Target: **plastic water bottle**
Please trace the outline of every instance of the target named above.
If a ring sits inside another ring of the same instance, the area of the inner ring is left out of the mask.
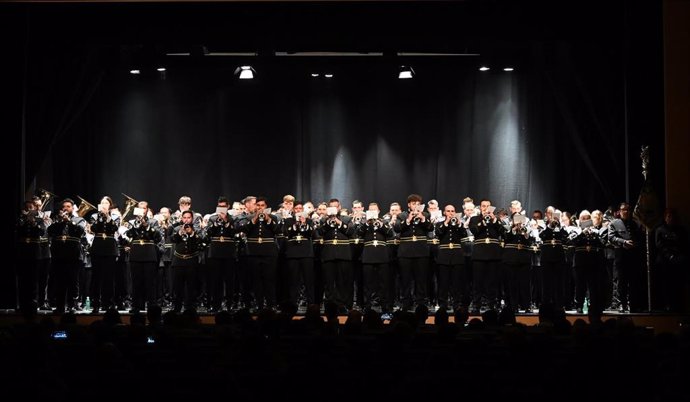
[[[86,310],[91,310],[91,302],[89,297],[87,296],[85,301],[84,308]]]
[[[583,309],[582,309],[584,314],[588,314],[588,305],[589,303],[588,298],[585,298],[584,300]]]

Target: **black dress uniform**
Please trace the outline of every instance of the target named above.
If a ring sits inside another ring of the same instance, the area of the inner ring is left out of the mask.
[[[322,262],[323,239],[320,234],[317,228],[320,226],[320,219],[312,219],[312,227],[315,229],[311,232],[313,236],[312,241],[314,257],[314,281],[315,303],[319,304],[322,303],[324,295],[324,282]]]
[[[349,220],[345,217],[340,217],[342,223],[339,225],[331,218],[323,218],[318,229],[319,234],[323,241],[323,246],[321,252],[324,285],[325,299],[335,303],[344,308],[351,309],[353,302],[353,277],[351,265],[351,251],[349,239],[348,224]]]
[[[449,305],[449,295],[452,299],[454,307],[467,306],[469,301],[469,292],[466,280],[465,263],[465,254],[463,248],[463,239],[468,238],[466,229],[458,219],[448,224],[441,222],[436,223],[435,228],[435,234],[439,241],[438,250],[436,257],[436,263],[439,267],[438,278],[438,300],[439,308],[443,309],[447,309]]]
[[[602,284],[602,280],[605,276],[604,261],[604,245],[600,236],[601,229],[592,227],[572,233],[570,242],[574,248],[574,258],[573,262],[575,270],[576,289],[575,296],[576,309],[579,313],[583,312],[584,302],[586,291],[589,290],[590,300],[589,310],[598,313],[603,312],[604,304]]]
[[[156,295],[156,277],[159,258],[163,251],[164,245],[162,235],[155,222],[151,220],[146,221],[146,224],[132,220],[130,222],[131,228],[125,233],[129,240],[130,252],[129,259],[132,276],[132,311],[137,312],[143,310],[146,302],[151,306],[157,304]]]
[[[642,281],[643,263],[645,259],[644,253],[645,235],[640,225],[631,219],[626,220],[616,219],[609,226],[609,240],[615,248],[614,274],[618,279],[617,295],[623,311],[630,309],[635,310],[641,309],[643,301]],[[632,240],[634,245],[632,248],[625,248],[623,245],[626,240]]]
[[[207,290],[212,313],[221,310],[225,291],[227,308],[230,308],[232,303],[237,267],[236,236],[234,224],[234,220],[227,214],[227,220],[221,219],[219,215],[212,215],[209,219],[205,232],[206,243],[209,245],[207,258],[208,272],[208,288]]]
[[[68,221],[60,220],[55,222],[48,227],[48,233],[51,238],[51,248],[52,262],[51,273],[55,275],[56,297],[56,312],[64,312],[66,300],[70,309],[75,309],[78,296],[78,274],[80,266],[83,260],[82,241],[85,233],[86,221],[80,217],[72,217]]]
[[[313,238],[314,227],[309,219],[304,224],[296,223],[294,218],[289,218],[284,221],[287,236],[287,240],[285,246],[285,255],[287,263],[288,291],[288,300],[296,304],[299,302],[299,292],[301,283],[304,284],[306,302],[309,304],[315,303],[314,253]]]
[[[389,262],[388,239],[391,238],[393,229],[389,224],[381,220],[370,220],[358,227],[359,235],[363,240],[363,249],[361,258],[363,266],[363,306],[370,309],[377,298],[383,314],[392,313],[393,305],[392,288]]]
[[[174,297],[173,308],[175,312],[180,312],[184,303],[185,309],[191,310],[195,310],[197,306],[197,301],[199,261],[199,253],[203,250],[205,245],[200,230],[194,229],[191,235],[184,234],[180,234],[180,230],[184,228],[185,224],[179,223],[173,227],[173,234],[171,238],[174,245],[173,259],[171,266],[173,273],[173,279]]]
[[[563,308],[563,277],[565,270],[565,251],[564,246],[567,240],[568,233],[560,228],[560,223],[549,223],[539,236],[542,242],[540,250],[542,255],[540,259],[542,274],[542,304],[549,303],[555,308]]]
[[[101,213],[96,213],[91,216],[91,229],[94,235],[90,251],[92,267],[92,273],[90,291],[93,313],[97,313],[101,306],[108,308],[114,305],[114,298],[113,300],[116,265],[116,261],[118,254],[117,242],[115,238],[119,225],[119,221]]]
[[[497,309],[499,301],[498,298],[499,271],[500,273],[499,263],[501,259],[502,250],[500,246],[500,239],[504,230],[502,226],[499,222],[493,222],[481,216],[475,216],[470,219],[469,227],[474,237],[474,246],[472,252],[473,278],[474,284],[473,307],[473,313],[479,312],[483,300],[487,307]]]
[[[27,212],[22,212],[16,228],[17,242],[17,275],[18,285],[19,307],[20,311],[25,312],[35,312],[39,306],[40,278],[43,259],[42,241],[47,243],[45,222],[38,215],[37,211],[29,211]],[[45,298],[45,289],[43,295]]]
[[[158,267],[157,284],[157,297],[161,306],[165,306],[171,304],[173,299],[173,278],[171,264],[173,259],[174,245],[172,242],[173,226],[168,222],[159,226],[163,239],[164,247]]]
[[[258,308],[264,307],[264,298],[267,307],[272,308],[276,305],[276,268],[278,253],[278,249],[275,237],[276,233],[279,229],[277,216],[271,215],[271,223],[264,219],[259,218],[255,224],[251,218],[243,221],[239,227],[241,231],[246,234],[246,247],[247,263],[250,277],[253,287],[254,298]]]
[[[408,224],[409,211],[404,211],[398,216],[394,229],[400,233],[400,244],[398,250],[398,261],[400,273],[403,310],[409,310],[412,306],[412,282],[414,278],[414,300],[417,305],[427,303],[427,294],[430,247],[427,242],[428,234],[433,228],[428,212],[422,212],[425,218],[423,222],[417,216]]]
[[[530,306],[530,269],[532,258],[532,247],[534,239],[530,237],[528,228],[512,228],[504,233],[505,244],[502,256],[504,285],[506,288],[506,306],[516,312],[518,309],[529,310]]]
[[[365,224],[365,217],[355,218],[351,218],[349,223],[351,236],[350,240],[352,261],[353,288],[357,305],[362,306],[364,305],[363,277],[363,271],[362,254],[364,247],[364,242],[363,238],[360,234],[359,229]]]

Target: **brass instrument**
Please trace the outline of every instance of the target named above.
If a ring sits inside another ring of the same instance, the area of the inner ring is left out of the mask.
[[[39,189],[38,192],[38,197],[39,197],[41,201],[41,205],[39,209],[39,211],[43,212],[47,204],[52,198],[56,198],[57,196],[55,194],[44,189]]]
[[[124,205],[125,203],[125,209],[121,217],[121,222],[126,222],[127,220],[127,215],[132,212],[134,208],[138,203],[138,201],[127,195],[123,193],[122,194],[125,198]]]
[[[452,217],[449,224],[452,226],[457,226],[459,223],[458,219],[456,218],[458,217]]]
[[[80,196],[78,194],[77,197],[80,201],[77,212],[77,215],[82,218],[86,216],[91,212],[98,209],[93,205]]]

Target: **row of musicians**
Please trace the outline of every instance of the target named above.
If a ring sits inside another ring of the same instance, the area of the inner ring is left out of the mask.
[[[158,225],[138,218],[130,223],[131,228],[118,236],[117,220],[101,214],[93,215],[91,226],[94,236],[90,252],[93,266],[92,291],[95,309],[112,301],[112,278],[117,251],[116,238],[128,253],[134,285],[134,309],[143,309],[144,302],[155,303],[154,283],[159,254],[172,265],[176,309],[180,309],[186,292],[188,307],[194,307],[199,253],[208,245],[208,292],[212,308],[219,309],[224,293],[232,293],[238,258],[248,267],[243,293],[253,296],[253,303],[272,305],[276,302],[276,265],[280,250],[284,250],[290,284],[289,299],[295,300],[302,279],[308,303],[316,301],[314,290],[314,256],[322,263],[325,298],[349,307],[353,303],[353,260],[363,264],[363,299],[365,307],[377,299],[385,311],[392,308],[392,277],[390,262],[395,261],[399,271],[403,308],[426,302],[430,252],[434,254],[438,269],[438,300],[441,307],[451,302],[464,305],[469,299],[465,261],[473,246],[474,305],[495,305],[502,295],[511,307],[529,308],[529,268],[536,244],[542,241],[542,263],[554,266],[543,270],[546,289],[554,289],[546,298],[557,303],[559,283],[558,277],[568,242],[576,246],[576,266],[600,266],[603,245],[598,229],[579,231],[560,230],[558,226],[540,227],[537,231],[499,221],[490,214],[475,217],[464,223],[457,220],[452,205],[444,209],[445,220],[432,225],[427,214],[411,209],[388,221],[378,220],[363,221],[346,217],[327,217],[316,223],[303,217],[280,220],[275,216],[258,213],[241,215],[233,218],[225,214],[215,214],[203,230],[198,226],[199,216],[188,212],[176,227]],[[67,214],[63,205],[64,217],[48,227],[48,234],[52,239],[53,271],[58,277],[58,310],[74,291],[74,260],[78,261],[85,221]],[[41,234],[41,225],[38,221],[32,225],[27,221],[21,237],[25,257],[35,256],[47,241]],[[595,293],[589,284],[594,306]],[[435,233],[435,238],[429,240],[428,233]],[[507,269],[501,271],[500,260]]]

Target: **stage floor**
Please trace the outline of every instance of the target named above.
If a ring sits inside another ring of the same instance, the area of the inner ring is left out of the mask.
[[[689,316],[680,314],[658,312],[646,313],[620,313],[607,310],[602,316],[602,320],[626,318],[632,320],[635,326],[653,329],[655,333],[669,332],[674,333],[680,332],[683,321],[687,322]],[[0,310],[0,326],[7,326],[23,322],[24,318],[13,310]],[[103,313],[91,314],[88,310],[75,312],[76,319],[78,325],[88,325],[103,318]],[[539,321],[538,310],[531,314],[517,313],[516,318],[517,322],[529,326],[537,325]],[[38,321],[47,317],[52,319],[55,323],[59,323],[61,316],[48,311],[40,310],[37,315]],[[578,314],[573,311],[566,311],[566,318],[572,323],[579,319],[589,322],[587,314]],[[202,311],[198,312],[202,324],[215,324],[215,315]],[[120,312],[122,323],[128,325],[132,314],[125,310]],[[434,317],[431,312],[425,323],[434,325]],[[347,315],[339,315],[339,320],[342,325],[347,319]],[[293,318],[298,320],[303,318],[303,314],[298,314]],[[454,323],[454,316],[450,314],[449,321]],[[469,319],[482,317],[481,316],[471,315]],[[388,324],[388,319],[383,321]]]

